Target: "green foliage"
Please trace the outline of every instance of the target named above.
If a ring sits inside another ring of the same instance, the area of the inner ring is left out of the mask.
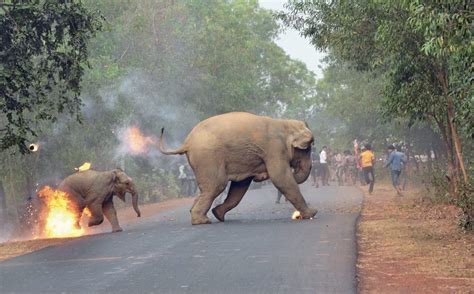
[[[0,13],[0,82],[0,124],[0,151],[15,146],[23,153],[27,152],[26,141],[37,136],[38,124],[43,121],[55,121],[60,113],[66,111],[71,115],[78,115],[81,104],[79,97],[80,91],[80,83],[87,60],[87,42],[101,26],[100,16],[85,8],[80,1],[33,1],[27,4],[0,4],[0,8],[4,8],[4,13]]]
[[[474,228],[474,185],[471,180],[471,183],[466,184],[462,183],[459,185],[460,189],[459,195],[459,199],[456,200],[456,205],[462,208],[463,214],[459,220],[460,227],[467,231],[472,231]]]
[[[43,183],[47,178],[60,179],[73,172],[74,168],[86,161],[91,161],[93,167],[100,170],[122,167],[137,183],[141,201],[156,201],[180,195],[176,180],[179,157],[164,157],[151,150],[149,155],[133,155],[119,151],[120,131],[129,126],[139,126],[146,135],[159,135],[160,127],[167,127],[166,142],[175,147],[198,121],[219,113],[231,111],[247,111],[281,117],[306,118],[316,87],[315,77],[302,63],[291,59],[274,41],[281,28],[270,12],[259,7],[257,1],[240,1],[158,0],[105,0],[101,1],[83,0],[82,5],[88,11],[99,11],[104,18],[103,27],[88,43],[88,62],[92,67],[85,68],[81,83],[82,123],[69,120],[67,115],[60,115],[55,123],[41,123],[39,135],[40,151],[24,156],[16,155],[0,156],[0,178],[5,184],[10,203],[31,193],[35,183]]]
[[[317,48],[328,51],[333,62],[342,62],[357,70],[369,71],[381,76],[382,96],[380,108],[386,121],[400,120],[411,126],[420,121],[430,127],[436,128],[443,139],[449,178],[449,190],[451,198],[459,196],[458,182],[467,184],[469,177],[469,168],[464,167],[466,153],[462,151],[472,149],[473,120],[472,115],[473,104],[472,69],[473,50],[472,35],[472,10],[467,1],[441,1],[429,0],[403,1],[381,0],[347,1],[306,1],[290,0],[287,5],[288,13],[279,13],[279,18],[286,24],[299,30],[304,36],[308,37]]]

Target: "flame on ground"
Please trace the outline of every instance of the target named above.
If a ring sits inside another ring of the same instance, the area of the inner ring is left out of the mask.
[[[124,139],[128,147],[133,155],[136,155],[146,153],[149,151],[149,146],[157,143],[153,138],[148,136],[144,136],[140,129],[137,127],[130,127],[125,130]]]
[[[291,218],[294,220],[301,219],[302,219],[302,217],[300,211],[294,211],[294,213],[293,213]]]
[[[38,192],[39,197],[44,201],[46,209],[43,216],[44,218],[44,230],[42,233],[43,237],[49,238],[70,237],[76,237],[84,234],[84,229],[76,227],[76,216],[72,208],[74,206],[69,199],[67,193],[57,190],[55,190],[48,186],[45,186],[42,190]]]

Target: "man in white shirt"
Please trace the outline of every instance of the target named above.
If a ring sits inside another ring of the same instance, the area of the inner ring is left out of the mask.
[[[178,169],[179,172],[178,179],[180,182],[180,189],[182,194],[184,195],[187,191],[186,192],[187,182],[187,176],[185,172],[185,168],[184,164],[181,164]]]
[[[328,181],[329,179],[329,170],[327,160],[327,146],[323,146],[322,150],[320,153],[320,161],[321,175],[322,185],[329,185]]]

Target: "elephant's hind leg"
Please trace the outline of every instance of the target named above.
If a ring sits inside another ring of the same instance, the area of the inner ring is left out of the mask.
[[[199,195],[196,199],[193,206],[190,211],[193,225],[204,224],[210,224],[211,222],[209,218],[207,217],[207,213],[211,207],[212,203],[219,194],[223,192],[226,186],[226,179],[217,180],[215,179],[211,182],[203,183],[199,183],[201,191]]]
[[[103,203],[102,208],[103,213],[108,221],[111,223],[112,228],[112,232],[120,232],[124,230],[119,226],[119,225],[116,211],[114,207],[112,197],[111,198]]]
[[[89,227],[99,225],[102,223],[104,218],[102,210],[102,203],[98,202],[93,202],[87,206],[89,208],[91,215],[88,224]]]
[[[248,189],[251,183],[253,178],[251,177],[239,182],[232,182],[226,199],[223,203],[215,207],[212,211],[214,215],[218,220],[223,222],[226,213],[238,205]]]

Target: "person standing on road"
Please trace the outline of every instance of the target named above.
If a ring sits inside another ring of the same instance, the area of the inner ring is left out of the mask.
[[[375,156],[371,149],[372,149],[370,144],[366,144],[365,146],[365,150],[361,153],[359,159],[362,169],[366,183],[369,184],[369,193],[370,195],[373,191],[374,184],[375,180],[374,174]]]
[[[197,186],[195,176],[193,171],[189,165],[187,165],[185,170],[187,186],[187,196],[192,196],[195,194],[197,190]]]
[[[386,168],[390,166],[391,170],[391,174],[392,184],[396,190],[398,195],[402,196],[399,180],[401,173],[403,165],[406,161],[405,155],[401,152],[397,151],[393,145],[389,145],[388,148],[389,156],[387,161],[385,165]]]
[[[322,150],[319,155],[320,157],[320,166],[322,185],[325,186],[323,185],[329,186],[329,170],[327,158],[327,146],[323,146],[322,149]]]
[[[347,153],[345,150],[343,155],[339,152],[337,153],[335,157],[336,165],[336,177],[338,184],[339,185],[343,185],[345,181],[344,177],[346,174],[347,158],[346,160]]]
[[[283,195],[280,191],[280,190],[277,189],[277,198],[275,203],[278,204],[280,204],[280,199],[281,199]],[[288,200],[285,196],[285,202],[288,202]]]

